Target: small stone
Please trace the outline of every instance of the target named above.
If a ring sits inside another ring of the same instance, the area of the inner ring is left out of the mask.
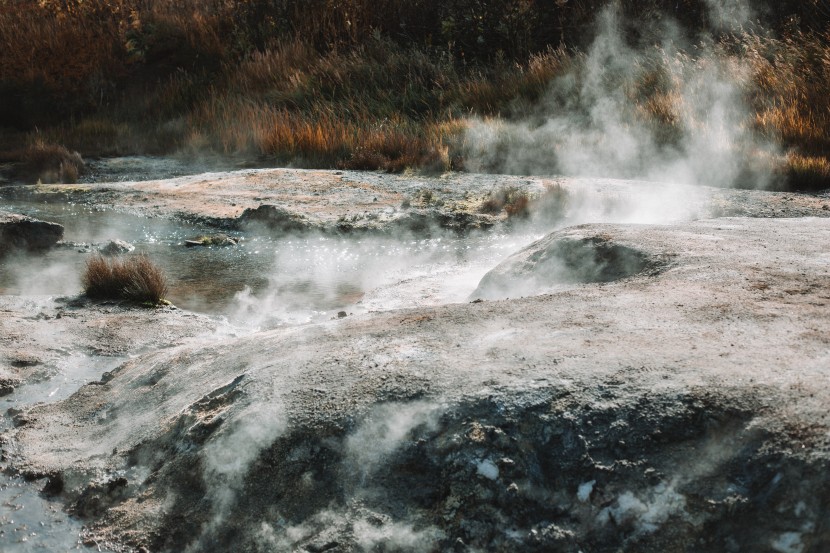
[[[344,311],[339,311],[338,314],[338,318],[345,318],[347,315],[348,314]]]
[[[213,246],[222,247],[234,246],[238,244],[238,240],[227,235],[219,233],[221,234],[204,235],[191,239],[185,240],[185,247]]]
[[[102,255],[111,256],[129,253],[136,249],[133,245],[119,239],[111,240],[102,246],[99,246],[99,251]]]

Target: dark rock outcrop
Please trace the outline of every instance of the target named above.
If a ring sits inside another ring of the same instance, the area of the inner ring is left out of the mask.
[[[25,250],[42,250],[53,246],[63,237],[64,227],[58,224],[38,220],[27,216],[0,211],[0,255],[16,249]]]
[[[264,204],[254,209],[246,209],[238,219],[238,223],[240,227],[258,226],[262,226],[272,231],[285,232],[295,232],[309,230],[311,225],[303,216],[292,212],[284,208],[268,204]]]

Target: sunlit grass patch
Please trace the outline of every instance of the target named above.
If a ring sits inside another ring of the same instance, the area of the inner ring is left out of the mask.
[[[75,184],[85,168],[85,164],[79,153],[69,150],[61,145],[45,142],[41,140],[37,140],[19,152],[18,157],[20,164],[19,174],[26,180],[33,182]]]
[[[830,161],[825,157],[802,156],[802,155],[792,153],[787,156],[783,171],[786,182],[787,188],[791,190],[808,191],[817,190],[830,189]]]
[[[89,298],[127,300],[136,302],[157,304],[161,303],[168,292],[167,278],[161,269],[157,266],[145,255],[139,255],[128,257],[114,257],[108,258],[98,255],[88,259],[82,281],[85,293]]]

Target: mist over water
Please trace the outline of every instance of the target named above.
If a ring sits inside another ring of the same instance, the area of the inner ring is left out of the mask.
[[[6,258],[0,266],[0,293],[19,295],[76,295],[82,291],[82,276],[86,261],[102,245],[113,239],[125,240],[164,269],[170,280],[169,300],[180,308],[227,317],[231,323],[251,329],[328,320],[342,311],[354,313],[464,301],[486,271],[514,251],[539,237],[539,230],[525,228],[516,233],[476,233],[464,236],[448,233],[425,239],[408,234],[397,236],[340,236],[317,234],[284,235],[229,233],[241,241],[238,247],[184,247],[184,240],[216,230],[183,223],[94,210],[80,205],[21,204],[7,206],[11,210],[65,225],[65,246],[37,254],[21,254]]]

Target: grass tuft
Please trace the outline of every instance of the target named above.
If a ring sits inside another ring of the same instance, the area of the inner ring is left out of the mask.
[[[167,279],[162,270],[153,263],[144,255],[108,258],[97,255],[90,258],[87,262],[82,281],[86,295],[96,299],[104,299],[127,300],[142,303],[161,304],[168,291]]]
[[[564,188],[559,185],[555,184],[546,187],[543,193],[535,194],[514,187],[505,187],[490,193],[488,197],[482,204],[480,211],[484,213],[497,214],[504,211],[509,219],[520,219],[532,216],[552,220],[557,220],[563,216],[567,207],[568,195]]]
[[[485,213],[497,214],[504,210],[508,217],[526,217],[529,213],[529,208],[531,201],[529,194],[517,187],[505,187],[490,193],[489,197],[484,201],[481,207],[481,211]]]
[[[787,155],[783,170],[787,189],[797,191],[816,191],[830,188],[830,161],[824,157],[805,156],[793,153]]]
[[[70,151],[64,146],[44,142],[38,139],[25,149],[10,157],[15,158],[21,163],[18,172],[20,177],[33,182],[75,184],[85,168],[85,164],[79,153]]]

